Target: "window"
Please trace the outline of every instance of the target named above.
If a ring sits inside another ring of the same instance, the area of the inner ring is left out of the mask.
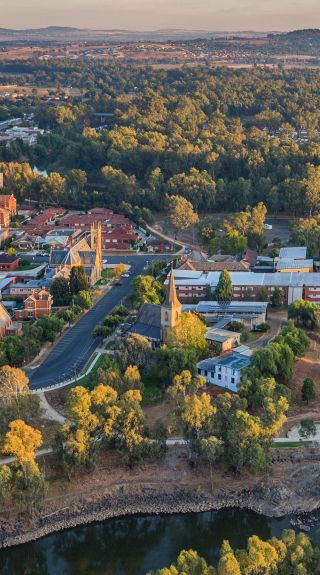
[[[165,321],[169,321],[169,315],[167,311],[165,313]]]
[[[218,375],[218,380],[221,380],[221,374]]]
[[[234,384],[235,383],[235,379],[233,376],[231,379],[231,383]]]
[[[204,375],[207,376],[208,375],[208,371],[206,370],[204,370]]]

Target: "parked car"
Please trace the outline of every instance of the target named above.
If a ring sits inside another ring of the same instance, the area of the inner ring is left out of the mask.
[[[264,227],[265,230],[272,230],[273,226],[270,224],[265,223],[263,227]]]

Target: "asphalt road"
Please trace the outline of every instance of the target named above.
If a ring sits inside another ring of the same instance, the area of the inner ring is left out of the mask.
[[[96,325],[102,322],[107,314],[110,313],[115,306],[121,303],[122,299],[129,295],[131,291],[130,284],[134,276],[142,274],[147,263],[154,259],[166,259],[161,256],[152,256],[150,254],[141,256],[117,256],[107,258],[109,263],[119,263],[120,261],[130,265],[132,275],[128,278],[123,278],[121,286],[115,286],[90,310],[68,331],[54,347],[47,357],[40,366],[32,370],[27,370],[31,389],[38,389],[48,387],[76,376],[84,366],[93,352],[99,344],[100,340],[92,337],[92,333]]]

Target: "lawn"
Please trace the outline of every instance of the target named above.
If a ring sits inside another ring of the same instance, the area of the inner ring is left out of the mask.
[[[26,271],[34,269],[38,267],[42,264],[39,264],[31,263],[24,261],[22,261],[16,271]]]
[[[296,441],[288,442],[275,441],[272,445],[273,448],[292,448],[304,446],[313,444],[312,443],[312,441]]]
[[[160,401],[162,397],[162,393],[158,382],[155,377],[151,376],[145,376],[142,378],[143,384],[143,405],[150,405]]]

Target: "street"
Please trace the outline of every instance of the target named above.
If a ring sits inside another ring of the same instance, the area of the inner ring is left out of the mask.
[[[102,322],[107,314],[126,297],[131,293],[130,283],[134,277],[143,273],[145,265],[153,259],[168,259],[168,256],[160,256],[147,254],[139,256],[113,256],[108,258],[108,263],[116,264],[122,262],[130,265],[132,275],[121,280],[122,285],[115,286],[66,333],[55,346],[40,366],[32,370],[25,371],[30,379],[30,389],[38,389],[48,387],[78,375],[100,342],[99,338],[93,338],[92,333],[96,325]]]

